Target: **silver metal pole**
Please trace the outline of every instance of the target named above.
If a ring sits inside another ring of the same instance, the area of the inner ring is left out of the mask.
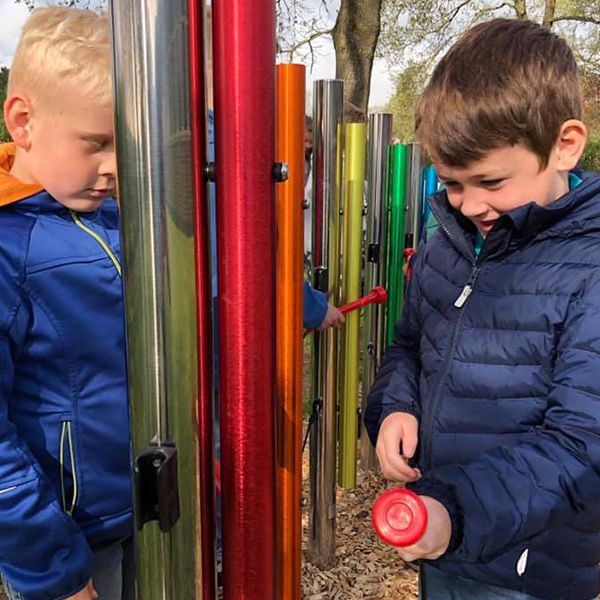
[[[339,80],[319,80],[314,85],[313,134],[314,138],[313,179],[313,243],[314,287],[326,293],[331,293],[330,302],[338,305],[340,293],[340,245],[341,225],[340,220],[341,172],[343,140],[342,120],[343,100],[343,82]],[[315,334],[313,353],[313,421],[310,443],[310,476],[311,508],[309,534],[309,559],[316,565],[323,569],[331,567],[335,562],[336,482],[336,439],[338,338],[336,329],[330,328],[324,332]]]
[[[388,168],[388,148],[391,142],[392,130],[392,115],[388,113],[370,114],[368,129],[367,164],[366,227],[364,283],[365,293],[377,285],[383,285],[385,253],[386,193],[386,175]],[[363,324],[362,349],[362,395],[361,410],[363,415],[366,407],[366,399],[381,361],[385,345],[385,306],[378,304],[365,307]],[[376,469],[379,464],[361,419],[360,447],[361,467],[365,470]]]
[[[187,0],[111,0],[116,108],[116,131],[124,265],[128,347],[129,385],[135,479],[136,550],[137,564],[136,593],[139,600],[201,599],[200,514],[197,431],[197,355],[194,265],[192,148],[189,95],[188,19]]]
[[[422,220],[422,210],[420,197],[421,173],[423,166],[423,161],[421,148],[419,144],[414,143],[408,145],[408,168],[409,170],[407,182],[407,210],[406,233],[406,247],[412,247],[416,250],[418,246],[421,234]]]

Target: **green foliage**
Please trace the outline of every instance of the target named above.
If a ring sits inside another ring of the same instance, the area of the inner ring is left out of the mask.
[[[592,136],[588,141],[585,151],[580,162],[580,167],[585,170],[600,172],[600,136],[596,137]]]
[[[8,79],[9,69],[3,66],[0,69],[0,108],[2,107],[6,98],[6,91]],[[0,142],[5,142],[11,140],[7,130],[3,119],[1,109],[0,111]]]
[[[418,98],[425,84],[428,71],[427,66],[421,63],[413,63],[396,78],[396,91],[384,109],[393,114],[393,136],[399,141],[406,143],[414,141],[415,119],[415,109]]]

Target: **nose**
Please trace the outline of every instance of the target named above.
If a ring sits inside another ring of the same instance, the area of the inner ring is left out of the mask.
[[[113,150],[106,152],[104,157],[100,166],[100,175],[104,176],[111,179],[111,180],[116,178],[117,170],[116,152]]]
[[[487,214],[489,207],[485,199],[485,194],[483,190],[469,187],[465,187],[465,188],[460,195],[458,206],[452,201],[453,206],[459,210],[464,216],[470,219],[478,218]]]

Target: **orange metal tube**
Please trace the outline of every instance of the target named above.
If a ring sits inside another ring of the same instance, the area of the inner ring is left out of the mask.
[[[277,82],[276,161],[288,163],[289,172],[288,181],[276,184],[276,225],[277,229],[276,266],[276,393],[277,400],[276,441],[277,454],[276,493],[277,520],[276,527],[276,599],[301,600],[301,492],[302,476],[301,453],[302,421],[302,366],[303,344],[302,340],[303,230],[304,155],[304,123],[305,67],[298,64],[277,65],[276,76]]]

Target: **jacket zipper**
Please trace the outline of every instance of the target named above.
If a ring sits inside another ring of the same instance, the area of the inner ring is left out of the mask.
[[[454,302],[454,306],[460,311],[455,322],[450,346],[442,374],[437,383],[431,404],[430,410],[426,413],[428,417],[426,427],[424,422],[425,435],[424,444],[426,451],[424,455],[424,470],[430,468],[431,463],[433,423],[440,394],[442,384],[448,374],[453,358],[456,347],[457,340],[464,314],[464,308],[473,290],[476,280],[481,268],[478,264],[474,264],[468,280],[460,294]]]
[[[80,218],[73,210],[69,210],[69,213],[72,219],[77,226],[89,235],[96,240],[96,242],[100,245],[112,262],[119,276],[122,277],[122,269],[121,264],[106,241],[99,235],[83,223]]]
[[[473,291],[481,266],[475,256],[474,249],[468,247],[463,238],[455,239],[450,233],[439,214],[435,205],[431,203],[431,209],[445,234],[449,239],[458,241],[465,252],[466,257],[470,260],[472,267],[470,274],[461,292],[454,302],[454,307],[460,311],[455,322],[448,354],[442,373],[436,385],[430,409],[426,414],[428,418],[424,420],[423,426],[424,432],[423,446],[425,450],[423,454],[423,467],[426,471],[431,465],[433,424],[442,384],[447,377],[456,347],[457,340],[464,314],[464,308]]]
[[[63,509],[67,514],[72,515],[77,503],[78,495],[78,482],[72,431],[72,420],[63,420],[61,424],[60,443],[60,447],[59,451],[60,457],[60,477],[62,501]],[[67,502],[65,480],[65,440],[68,446],[69,460],[73,485],[73,490],[70,502]]]

